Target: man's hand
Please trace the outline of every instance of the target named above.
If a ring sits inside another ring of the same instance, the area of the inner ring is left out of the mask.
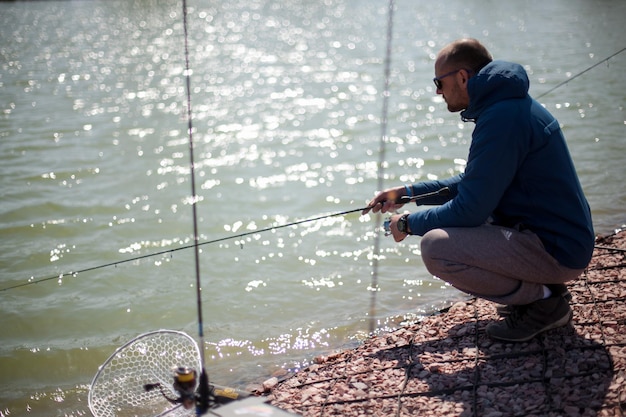
[[[398,220],[404,215],[402,214],[395,214],[397,215],[392,215],[390,219],[390,230],[393,237],[396,242],[399,242],[405,239],[408,235],[408,233],[402,232],[398,229]]]
[[[401,208],[404,204],[400,203],[396,203],[396,200],[405,195],[406,195],[406,188],[402,186],[382,191],[371,200],[366,208],[362,212],[363,216],[371,211],[375,213],[381,212],[384,213],[396,211]]]

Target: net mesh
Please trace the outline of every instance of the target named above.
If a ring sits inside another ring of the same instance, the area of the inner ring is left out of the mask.
[[[148,392],[144,388],[145,384],[160,383],[170,398],[179,397],[172,387],[173,379],[173,368],[182,366],[192,368],[197,370],[201,369],[200,352],[196,341],[185,333],[171,330],[160,330],[138,336],[121,347],[100,367],[91,384],[88,400],[90,411],[97,417],[162,416],[192,416],[196,412],[173,404],[165,399],[158,388]]]

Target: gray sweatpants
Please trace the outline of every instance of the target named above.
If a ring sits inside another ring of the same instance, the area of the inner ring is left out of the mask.
[[[538,236],[529,230],[519,231],[515,229],[486,224],[478,227],[434,229],[422,236],[421,245],[422,258],[429,272],[462,291],[497,303],[509,305],[524,305],[543,298],[543,284],[560,284],[577,278],[585,269],[571,269],[563,266],[546,252]]]

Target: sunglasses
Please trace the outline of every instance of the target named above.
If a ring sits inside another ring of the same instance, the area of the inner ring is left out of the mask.
[[[442,89],[442,84],[441,80],[444,78],[457,73],[462,70],[464,70],[471,74],[474,71],[465,68],[461,68],[447,73],[441,76],[433,78],[433,81],[437,89]]]

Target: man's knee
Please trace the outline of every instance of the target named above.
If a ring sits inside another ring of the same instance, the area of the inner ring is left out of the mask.
[[[439,252],[441,250],[441,246],[449,237],[446,231],[442,229],[433,229],[424,234],[421,240],[420,245],[421,249],[422,257],[427,258],[433,258],[435,253]]]
[[[435,271],[439,269],[436,265],[438,259],[441,259],[441,253],[449,237],[446,231],[442,229],[433,229],[423,235],[420,244],[422,258],[425,265],[429,272],[436,274]]]

